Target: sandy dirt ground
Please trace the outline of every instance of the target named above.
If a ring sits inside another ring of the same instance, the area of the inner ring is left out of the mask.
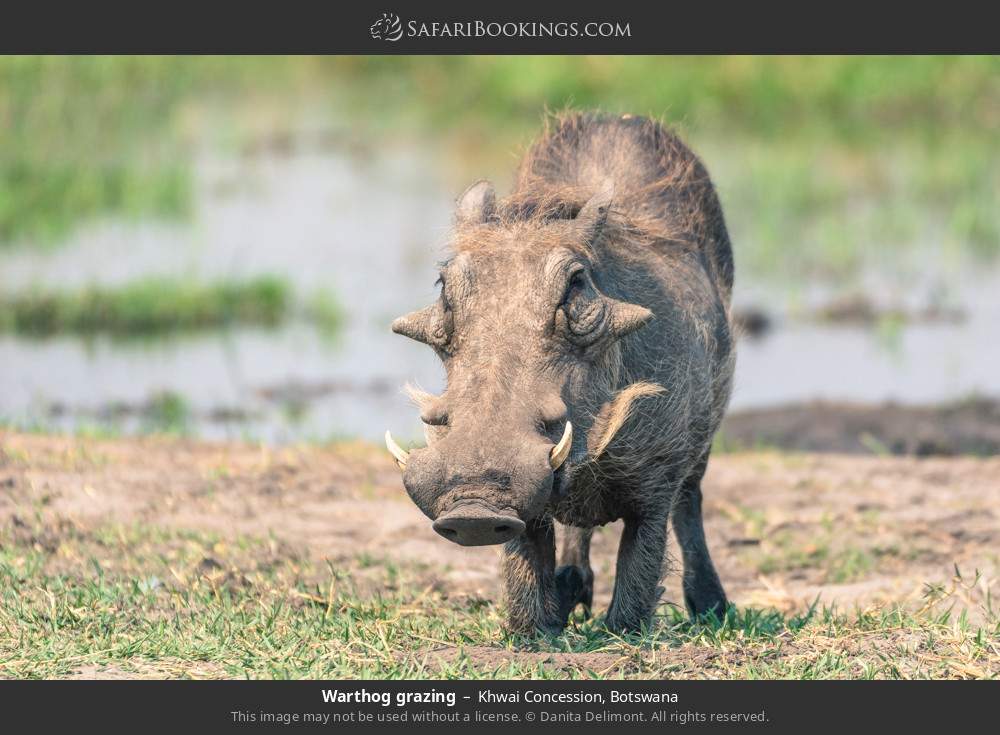
[[[52,537],[38,543],[58,543],[59,530],[136,522],[173,528],[272,538],[301,554],[337,565],[352,565],[360,555],[426,563],[441,588],[500,601],[496,572],[498,548],[461,548],[435,535],[428,521],[405,495],[398,473],[383,452],[366,444],[281,449],[166,439],[94,440],[0,432],[0,524],[17,531],[27,515],[41,513]],[[714,456],[704,484],[707,536],[720,576],[731,599],[739,605],[773,607],[785,612],[803,610],[815,600],[847,609],[890,600],[918,606],[928,583],[947,583],[957,567],[968,577],[981,572],[980,592],[996,596],[1000,566],[1000,459],[883,457],[765,452]],[[619,527],[612,525],[599,530],[594,541],[595,607],[602,610],[610,598]],[[682,602],[677,573],[668,574],[665,600]]]

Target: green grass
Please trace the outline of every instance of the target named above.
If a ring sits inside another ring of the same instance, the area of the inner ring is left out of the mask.
[[[184,397],[173,391],[163,391],[153,396],[143,417],[144,431],[150,433],[182,435],[187,433],[191,420],[191,409]]]
[[[239,325],[275,327],[296,314],[330,334],[335,334],[343,324],[344,312],[332,293],[325,290],[315,293],[300,307],[296,306],[291,286],[282,279],[271,276],[262,276],[244,281],[203,282],[196,279],[152,277],[130,282],[118,287],[93,286],[79,291],[46,291],[26,290],[16,294],[0,295],[0,331],[38,337],[67,333],[84,335],[102,333],[126,337],[164,334]]]
[[[1000,194],[1000,147],[982,140],[964,139],[961,128],[944,132],[935,145],[902,140],[885,142],[875,149],[830,142],[820,147],[803,140],[763,141],[744,137],[724,142],[711,138],[693,141],[711,168],[725,208],[740,271],[794,282],[789,276],[831,277],[840,284],[872,265],[904,276],[927,267],[930,255],[936,267],[964,258],[980,264],[1000,256],[1000,214],[992,203]]]
[[[144,335],[209,328],[237,324],[276,326],[288,316],[292,303],[290,287],[281,279],[266,276],[240,282],[232,281],[204,283],[191,279],[147,278],[116,287],[91,287],[77,292],[31,291],[0,297],[0,330],[34,336],[43,336],[60,333],[90,334],[104,332],[120,335]]]
[[[322,678],[562,678],[567,677],[872,678],[995,677],[1000,671],[1000,623],[988,600],[980,625],[949,611],[956,597],[979,582],[955,577],[951,587],[928,587],[921,609],[908,611],[892,606],[844,612],[815,605],[792,616],[760,609],[731,609],[724,619],[692,621],[675,608],[663,606],[653,626],[644,632],[618,637],[579,613],[559,637],[517,638],[504,635],[500,606],[481,598],[444,595],[425,566],[390,563],[370,556],[316,564],[275,539],[221,536],[140,525],[107,525],[88,529],[71,523],[18,519],[0,531],[0,675],[21,678],[59,677],[81,669],[91,674],[110,668],[123,674],[177,677]]]
[[[866,57],[862,56],[764,57],[745,56],[713,57],[612,56],[412,57],[347,57],[330,64],[336,73],[362,79],[369,93],[357,101],[367,109],[384,110],[393,118],[408,115],[429,120],[440,126],[467,126],[473,120],[495,129],[533,130],[541,108],[558,109],[568,104],[643,114],[665,115],[691,129],[736,132],[777,140],[804,135],[853,143],[896,140],[900,134],[931,140],[943,131],[959,129],[990,138],[1000,100],[1000,57]]]
[[[35,57],[9,57],[0,64],[0,181],[0,244],[23,240],[46,243],[61,237],[77,222],[105,214],[175,216],[185,212],[190,203],[191,183],[188,167],[174,157],[173,141],[164,136],[183,88],[167,68],[136,60],[127,62],[96,58],[78,59]]]
[[[193,136],[184,116],[192,99],[245,90],[256,83],[264,84],[288,64],[273,64],[264,59],[203,57],[31,57],[3,57],[0,67],[0,246],[21,242],[48,245],[69,233],[77,223],[108,215],[127,218],[184,217],[191,209],[193,190],[190,159]]]

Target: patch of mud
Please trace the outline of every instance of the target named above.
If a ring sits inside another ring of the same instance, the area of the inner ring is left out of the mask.
[[[881,303],[867,294],[855,293],[836,298],[816,307],[792,314],[792,318],[828,325],[873,328],[883,324],[911,325],[916,324],[960,324],[967,321],[970,315],[963,309],[943,304],[938,300],[932,300],[915,308],[894,304]],[[757,339],[768,336],[782,320],[758,305],[743,305],[734,309],[732,317],[739,336]]]
[[[808,313],[807,317],[821,322],[845,325],[873,326],[885,321],[890,321],[909,324],[918,323],[961,323],[969,317],[964,310],[935,302],[931,302],[917,309],[909,309],[902,306],[882,305],[870,296],[865,294],[852,294],[832,301]]]
[[[722,434],[727,445],[745,449],[768,447],[800,451],[924,456],[969,454],[983,456],[1000,454],[1000,402],[982,397],[940,406],[920,407],[905,406],[890,402],[877,405],[865,405],[822,401],[757,410],[746,410],[730,414],[723,423]]]
[[[734,310],[732,318],[739,336],[754,339],[759,339],[770,333],[774,326],[774,319],[764,310],[758,307],[748,306]]]

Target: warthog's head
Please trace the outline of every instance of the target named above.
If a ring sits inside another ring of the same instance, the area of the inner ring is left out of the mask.
[[[387,445],[402,470],[405,489],[443,537],[463,545],[501,544],[519,535],[560,490],[568,468],[605,440],[587,435],[592,431],[607,433],[608,391],[619,362],[617,340],[644,325],[653,316],[647,308],[611,298],[599,285],[595,245],[606,223],[612,192],[595,195],[573,215],[519,217],[499,214],[492,185],[479,181],[458,200],[453,257],[441,267],[439,298],[433,305],[395,320],[392,330],[432,346],[444,363],[448,386],[441,396],[416,393],[428,441],[427,447],[406,452],[386,434]]]

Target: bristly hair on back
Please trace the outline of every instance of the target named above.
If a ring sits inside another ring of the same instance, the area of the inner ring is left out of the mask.
[[[664,246],[690,250],[705,250],[712,274],[728,293],[732,282],[732,258],[729,241],[715,242],[712,233],[723,232],[721,210],[706,168],[676,134],[657,120],[629,115],[619,116],[592,112],[582,113],[569,110],[546,116],[544,133],[528,148],[517,174],[514,190],[498,202],[484,223],[461,225],[456,232],[456,250],[477,249],[483,234],[479,228],[500,229],[528,228],[539,230],[552,223],[574,219],[588,200],[610,184],[615,192],[604,236],[637,246]]]

